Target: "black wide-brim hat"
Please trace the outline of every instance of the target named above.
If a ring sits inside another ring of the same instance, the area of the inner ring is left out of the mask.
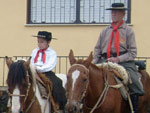
[[[107,10],[128,10],[128,7],[127,9],[123,3],[113,3],[111,7],[106,9]]]
[[[43,38],[44,39],[48,41],[52,41],[50,40],[53,39],[58,40],[56,38],[52,38],[52,33],[50,32],[44,31],[40,31],[39,30],[38,35],[33,35],[33,37]]]

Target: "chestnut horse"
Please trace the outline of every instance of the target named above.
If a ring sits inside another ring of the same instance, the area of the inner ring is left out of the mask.
[[[8,58],[6,58],[6,62],[9,69],[7,80],[8,88],[8,93],[10,97],[10,105],[9,112],[7,113],[49,113],[49,102],[45,99],[41,98],[39,91],[39,90],[36,84],[35,77],[33,77],[35,73],[33,73],[34,71],[34,69],[29,65],[30,63],[29,59],[26,63],[24,60],[19,60],[16,62],[14,62]]]
[[[123,99],[122,97],[119,89],[111,87],[112,86],[117,84],[113,77],[114,73],[106,68],[104,67],[99,67],[94,64],[91,63],[91,62],[93,58],[92,53],[89,56],[86,60],[80,59],[75,59],[74,55],[72,50],[71,49],[69,56],[69,58],[71,66],[69,70],[68,69],[67,77],[66,90],[67,94],[68,102],[66,105],[66,109],[68,113],[77,113],[83,111],[83,113],[129,113],[130,111],[129,102]],[[150,78],[145,70],[143,70],[142,72],[141,70],[142,77],[142,81],[144,88],[145,92],[145,96],[140,96],[139,103],[139,113],[147,113],[148,105],[150,101],[150,88],[148,88],[150,85]]]

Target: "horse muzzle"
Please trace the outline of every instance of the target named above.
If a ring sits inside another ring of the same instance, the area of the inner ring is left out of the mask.
[[[65,109],[66,107],[66,113],[81,113],[82,112],[82,108],[81,108],[79,103],[73,101],[68,103],[67,102]]]

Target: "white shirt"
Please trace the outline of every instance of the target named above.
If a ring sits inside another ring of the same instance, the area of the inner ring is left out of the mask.
[[[32,57],[30,63],[34,66],[36,66],[38,71],[43,72],[47,72],[53,70],[56,65],[57,61],[57,56],[56,52],[51,48],[49,46],[45,52],[46,56],[46,60],[45,63],[43,63],[42,58],[42,54],[40,51],[39,56],[36,63],[34,63],[34,60],[39,49],[40,48],[37,48],[32,51],[32,56],[31,54]]]

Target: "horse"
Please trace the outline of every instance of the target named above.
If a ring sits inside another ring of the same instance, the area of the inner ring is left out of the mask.
[[[50,109],[50,103],[46,100],[48,99],[43,99],[40,95],[39,89],[38,88],[36,84],[35,76],[34,75],[35,70],[34,68],[30,66],[30,60],[26,61],[22,60],[19,60],[15,62],[10,59],[6,57],[6,63],[9,69],[7,78],[8,92],[8,93],[10,97],[10,105],[8,113],[35,113],[33,112],[40,113],[48,113]]]
[[[69,59],[71,66],[68,71],[67,76],[66,91],[68,100],[66,106],[66,111],[69,113],[77,113],[81,112],[86,113],[129,113],[130,111],[129,102],[126,100],[124,100],[120,92],[119,88],[115,88],[110,86],[116,86],[116,82],[113,76],[114,76],[115,73],[113,71],[109,71],[108,69],[104,67],[100,67],[92,63],[93,56],[91,52],[87,59],[75,59],[73,51],[71,50],[69,54]],[[147,113],[148,105],[150,101],[150,88],[148,88],[150,85],[150,78],[148,74],[144,69],[140,72],[142,76],[141,80],[145,91],[145,95],[144,96],[140,96],[139,101],[139,113]]]

